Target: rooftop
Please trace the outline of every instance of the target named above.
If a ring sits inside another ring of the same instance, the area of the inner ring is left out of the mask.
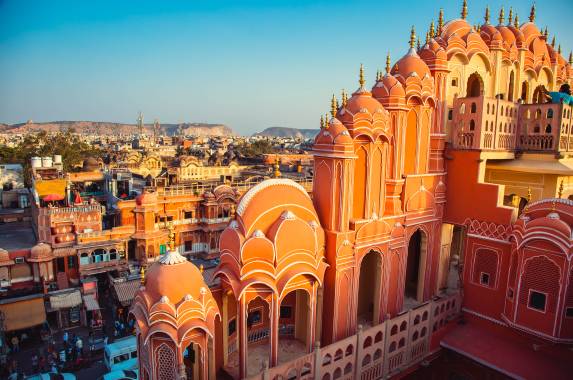
[[[32,228],[28,223],[22,222],[10,223],[0,224],[0,248],[10,251],[32,248],[36,243],[36,236]]]

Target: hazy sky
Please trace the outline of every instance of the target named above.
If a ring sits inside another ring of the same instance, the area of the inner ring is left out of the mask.
[[[134,122],[139,111],[143,112],[147,122],[157,118],[162,122],[198,122],[225,123],[240,133],[247,134],[272,126],[303,128],[318,128],[320,115],[328,111],[331,94],[345,88],[351,92],[356,89],[359,63],[364,63],[370,86],[377,69],[383,69],[387,51],[391,52],[393,62],[406,52],[410,26],[415,24],[423,37],[432,18],[436,19],[440,4],[444,7],[446,20],[459,17],[462,1],[336,1],[269,0],[259,1],[156,1],[0,0],[0,122],[14,123],[23,121],[88,120]],[[556,34],[567,58],[573,42],[570,32],[573,18],[573,1],[569,0],[537,1],[537,25],[549,27],[550,35]],[[492,20],[496,20],[500,5],[513,6],[523,22],[529,14],[531,1],[470,1],[468,19],[471,24],[482,22],[486,3],[491,6]]]

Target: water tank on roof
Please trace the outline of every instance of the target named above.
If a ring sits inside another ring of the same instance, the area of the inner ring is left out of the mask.
[[[42,165],[42,161],[40,157],[32,157],[31,160],[31,164],[32,168],[40,168]]]
[[[56,164],[62,164],[62,156],[60,155],[54,155],[53,159],[53,163]]]
[[[48,168],[52,167],[52,157],[42,157],[42,167]]]

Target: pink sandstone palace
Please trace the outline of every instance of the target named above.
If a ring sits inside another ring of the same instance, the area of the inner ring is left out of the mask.
[[[445,22],[441,11],[436,25],[432,22],[425,42],[417,43],[413,28],[408,52],[393,64],[386,59],[386,74],[379,73],[372,88],[367,87],[361,67],[358,88],[349,98],[344,92],[340,103],[333,97],[331,115],[314,140],[314,176],[312,190],[284,177],[262,181],[242,194],[219,238],[220,264],[209,276],[181,255],[173,241],[180,241],[177,228],[171,228],[169,250],[150,262],[129,312],[136,321],[140,378],[145,379],[366,379],[399,378],[471,379],[498,378],[561,379],[573,376],[573,199],[573,121],[571,97],[561,90],[573,82],[572,58],[564,59],[560,50],[535,23],[535,5],[524,24],[510,11],[507,19],[501,9],[498,22],[491,21],[488,8],[482,26],[468,23],[465,0],[460,18]],[[146,218],[145,209],[157,202],[155,193],[145,193],[136,198],[135,218]]]

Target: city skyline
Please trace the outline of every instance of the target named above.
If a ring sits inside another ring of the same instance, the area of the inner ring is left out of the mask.
[[[0,123],[19,123],[31,119],[35,121],[84,120],[135,123],[138,112],[143,112],[148,123],[156,118],[165,123],[200,122],[226,124],[244,136],[274,126],[294,128],[319,128],[319,116],[327,112],[333,91],[338,97],[343,88],[351,94],[357,87],[358,68],[361,62],[365,65],[367,85],[372,86],[376,70],[383,69],[387,51],[391,53],[393,63],[406,53],[411,24],[415,25],[418,35],[423,39],[430,22],[437,19],[440,5],[426,2],[383,4],[370,1],[349,2],[337,1],[276,1],[271,3],[252,1],[235,4],[226,1],[158,4],[154,2],[78,4],[65,1],[56,3],[3,1],[0,6],[0,47],[4,53],[0,59]],[[550,25],[550,39],[555,34],[566,58],[573,44],[566,32],[568,16],[572,14],[573,3],[561,0],[556,7],[539,7],[538,22],[541,26]],[[510,5],[523,23],[527,19],[531,1],[469,1],[469,18],[470,24],[482,23],[486,3],[490,6],[492,23],[496,24],[501,3],[505,6],[506,20]],[[443,4],[446,19],[458,18],[462,1],[456,0]],[[414,7],[417,14],[398,17]]]

